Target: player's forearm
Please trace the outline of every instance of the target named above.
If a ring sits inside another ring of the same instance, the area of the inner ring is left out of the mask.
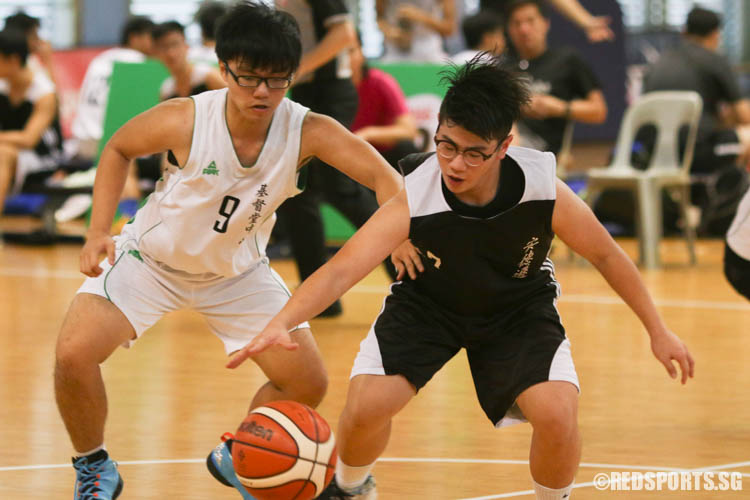
[[[576,0],[552,0],[552,1],[560,12],[580,27],[585,29],[590,26],[594,21],[593,16]]]
[[[387,145],[393,145],[398,142],[404,140],[413,140],[416,133],[416,128],[408,124],[404,124],[396,123],[396,124],[385,126],[370,126],[359,130],[355,133],[367,141],[373,143]]]
[[[569,116],[572,120],[584,123],[597,124],[601,124],[606,120],[607,114],[607,108],[606,103],[602,100],[574,100],[570,102],[570,109]]]
[[[40,137],[36,134],[32,135],[24,131],[6,131],[4,132],[0,132],[0,142],[12,145],[20,149],[32,149],[39,141]]]
[[[130,160],[124,156],[112,147],[108,145],[102,153],[98,167],[94,185],[91,223],[89,232],[109,232],[126,179]]]
[[[596,267],[612,288],[636,314],[647,330],[649,336],[665,331],[666,328],[636,267],[631,260],[619,246],[614,244],[614,248],[602,258],[597,260],[592,260],[592,264]]]
[[[333,59],[342,51],[353,47],[356,43],[356,34],[350,21],[343,21],[332,26],[317,46],[302,57],[298,71],[298,75],[310,73]]]

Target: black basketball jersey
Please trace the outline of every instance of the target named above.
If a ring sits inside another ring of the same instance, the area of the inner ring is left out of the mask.
[[[405,185],[411,218],[410,239],[420,252],[426,270],[414,281],[407,279],[392,288],[394,293],[417,293],[458,314],[471,316],[503,314],[536,297],[546,294],[556,296],[558,288],[552,263],[547,257],[554,236],[551,223],[556,194],[555,155],[512,146],[502,161],[498,192],[495,199],[484,207],[474,207],[461,203],[444,185],[436,155],[414,155],[401,162],[405,176]]]

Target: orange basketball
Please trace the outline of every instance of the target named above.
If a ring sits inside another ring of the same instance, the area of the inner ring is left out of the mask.
[[[232,450],[234,468],[239,480],[253,497],[259,500],[309,500],[319,495],[332,479],[337,458],[334,435],[326,421],[311,407],[292,401],[277,401],[254,409],[243,421],[235,434]]]

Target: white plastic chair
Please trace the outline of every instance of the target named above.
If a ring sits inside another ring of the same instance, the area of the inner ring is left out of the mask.
[[[662,235],[662,212],[661,193],[663,188],[676,189],[679,196],[684,232],[692,265],[696,261],[694,248],[695,228],[689,221],[688,213],[690,204],[690,179],[689,170],[692,160],[698,124],[702,108],[702,99],[695,91],[658,91],[644,94],[626,110],[619,131],[614,159],[608,167],[589,169],[588,174],[587,201],[591,206],[604,188],[631,188],[636,196],[636,225],[641,263],[647,268],[659,267],[658,245]],[[633,168],[630,159],[635,134],[640,127],[649,124],[654,125],[657,130],[656,143],[648,166],[644,171]],[[682,160],[679,159],[679,130],[683,125],[688,125],[688,135]]]

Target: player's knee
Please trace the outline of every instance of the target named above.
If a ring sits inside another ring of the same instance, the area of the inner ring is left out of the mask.
[[[295,387],[290,390],[293,394],[293,400],[309,405],[314,408],[318,406],[323,399],[327,391],[328,385],[328,378],[326,370],[321,370],[320,372],[307,376],[302,379],[295,381]]]
[[[15,146],[8,144],[0,143],[0,159],[3,163],[14,162],[16,161],[18,154],[18,150]]]
[[[560,406],[555,406],[546,409],[542,414],[536,417],[532,423],[535,432],[548,442],[564,444],[576,438],[578,432],[577,415],[575,408]]]
[[[382,425],[388,422],[392,418],[390,414],[384,414],[379,409],[373,408],[372,404],[364,398],[358,398],[356,399],[347,401],[342,417],[348,427],[355,429],[364,429]]]

